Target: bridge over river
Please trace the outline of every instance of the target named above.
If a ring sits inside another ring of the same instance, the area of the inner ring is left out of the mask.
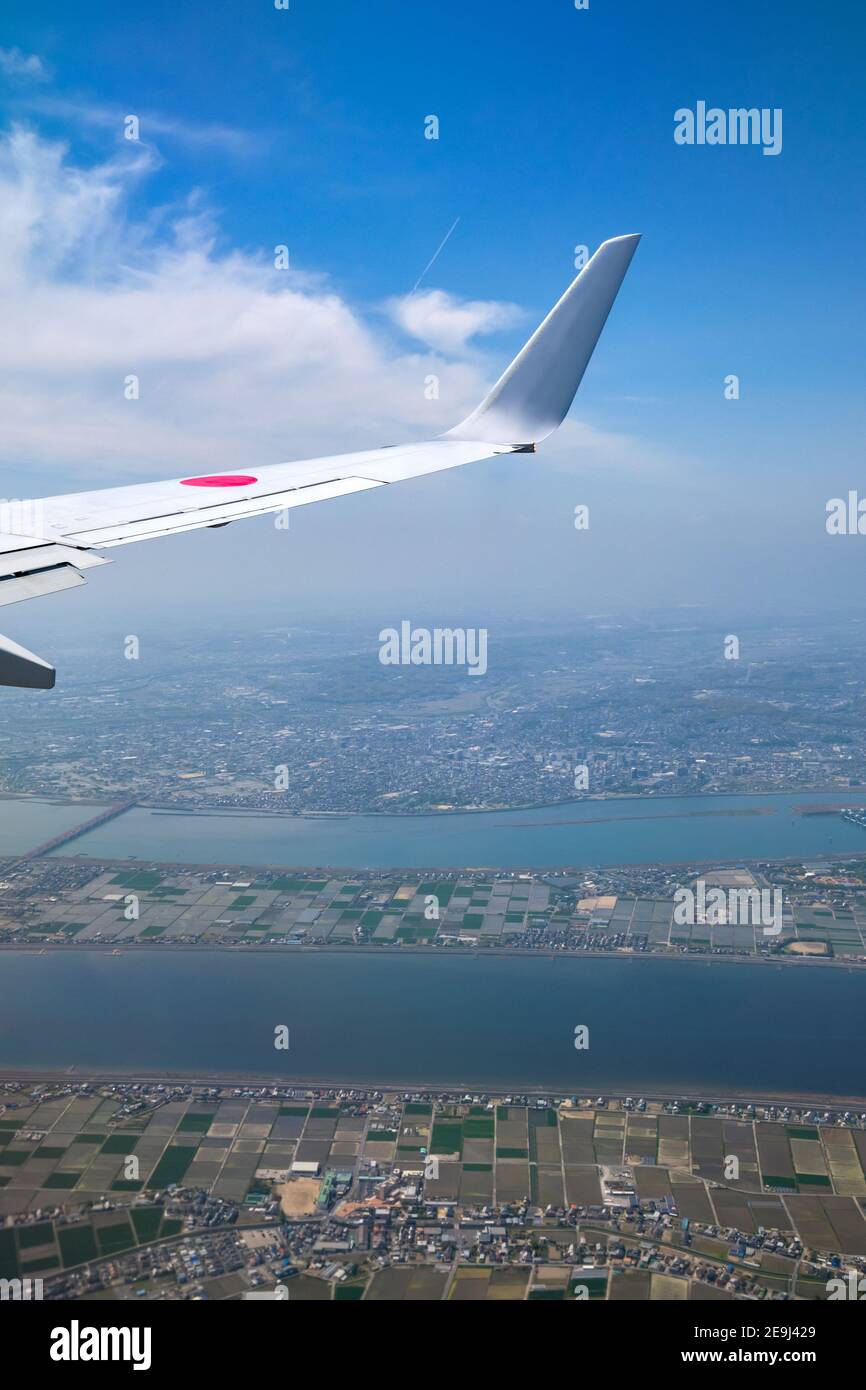
[[[72,827],[23,854],[20,860],[27,861],[41,857],[65,845],[71,841],[101,826],[128,811],[137,804],[137,798],[129,798],[104,808],[97,814],[86,821]]]

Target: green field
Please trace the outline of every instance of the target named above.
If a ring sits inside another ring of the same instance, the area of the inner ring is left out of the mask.
[[[182,1145],[170,1144],[163,1154],[148,1181],[147,1186],[152,1189],[158,1189],[180,1182],[195,1156],[197,1149],[195,1145]]]

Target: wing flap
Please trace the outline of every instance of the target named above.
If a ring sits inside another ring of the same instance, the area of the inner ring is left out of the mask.
[[[86,582],[82,574],[70,565],[63,564],[19,576],[3,576],[0,580],[0,607],[14,603],[79,586]]]
[[[45,544],[28,537],[0,535],[0,578],[24,575],[62,565],[73,565],[79,569],[86,569],[109,563],[106,558],[68,546],[54,543]]]

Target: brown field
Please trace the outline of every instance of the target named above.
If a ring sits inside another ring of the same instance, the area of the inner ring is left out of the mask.
[[[316,1199],[321,1184],[317,1178],[294,1178],[274,1188],[280,1199],[282,1212],[287,1217],[296,1217],[305,1215],[314,1211]]]

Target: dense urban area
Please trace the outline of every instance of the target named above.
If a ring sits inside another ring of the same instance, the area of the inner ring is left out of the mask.
[[[136,660],[126,660],[126,634],[118,632],[116,647],[67,651],[64,680],[49,703],[7,693],[8,731],[0,736],[0,791],[114,799],[129,796],[172,805],[333,812],[420,811],[550,804],[575,797],[575,769],[586,768],[577,790],[597,794],[762,791],[866,786],[866,656],[848,627],[841,635],[830,621],[800,626],[786,623],[740,633],[737,659],[725,659],[731,624],[686,611],[654,619],[589,618],[568,630],[520,629],[490,621],[488,670],[477,678],[454,666],[383,666],[374,624],[312,630],[271,629],[142,635]],[[400,619],[383,613],[381,627]]]

